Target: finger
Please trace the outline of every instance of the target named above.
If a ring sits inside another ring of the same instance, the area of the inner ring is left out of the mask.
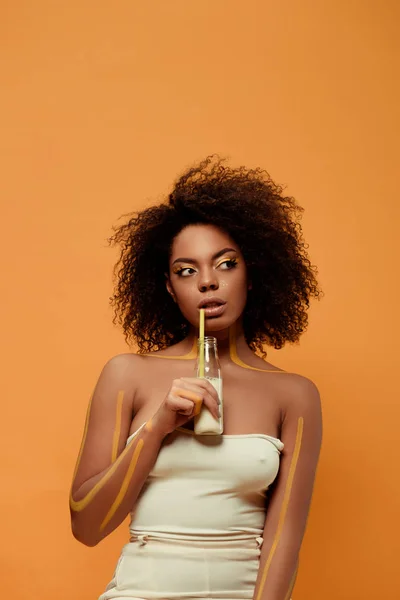
[[[206,387],[197,385],[194,383],[185,381],[181,381],[180,384],[173,388],[173,392],[180,388],[182,389],[189,390],[196,394],[196,395],[200,396],[204,399],[205,396],[207,395],[211,397],[213,396],[212,391],[214,389],[212,386],[212,390],[208,390]]]
[[[212,384],[208,381],[204,379],[194,378],[182,378],[184,383],[188,388],[192,389],[198,393],[202,393],[204,403],[217,420],[220,416],[220,401],[219,396],[217,391]]]
[[[204,403],[217,420],[220,416],[219,399],[218,394],[213,386],[211,386],[211,392],[203,387],[192,385],[186,384],[188,387],[190,389],[198,395],[202,397]]]
[[[202,405],[202,402],[198,403],[195,403],[193,412],[193,416],[196,416],[200,414]]]
[[[170,402],[169,405],[171,410],[177,413],[187,415],[191,415],[195,407],[195,402],[182,396],[176,395],[171,393],[169,397]]]
[[[200,414],[202,403],[203,401],[204,403],[217,420],[220,415],[220,411],[218,401],[218,394],[216,397],[212,397],[208,392],[203,389],[195,392],[191,390],[184,388],[178,389],[173,391],[178,394],[180,391],[182,396],[187,398],[194,399],[195,405],[195,411],[194,415]],[[197,398],[200,398],[201,402],[198,402]]]
[[[218,399],[218,393],[214,387],[207,379],[201,378],[181,378],[181,381],[190,385],[190,386],[194,386],[199,387],[205,390],[214,397]]]
[[[193,403],[192,409],[189,414],[194,410],[194,415],[200,414],[201,407],[203,400],[202,396],[189,389],[177,388],[174,393],[180,397],[180,398],[184,398],[192,401]]]

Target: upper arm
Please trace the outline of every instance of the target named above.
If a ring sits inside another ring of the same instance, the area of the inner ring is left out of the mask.
[[[264,537],[286,547],[292,546],[296,550],[300,549],[309,510],[322,439],[322,421],[320,395],[314,383],[307,378],[298,376],[291,384],[291,388],[287,390],[287,399],[281,431],[281,439],[284,444],[284,448],[281,455],[278,477],[271,491],[264,529]]]
[[[106,468],[114,461],[124,448],[132,420],[133,402],[135,386],[132,367],[135,355],[121,354],[110,359],[103,367],[91,397],[87,413],[83,437],[74,474],[71,493],[75,491],[86,481]]]

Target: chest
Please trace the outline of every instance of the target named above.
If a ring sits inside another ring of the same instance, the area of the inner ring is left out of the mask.
[[[229,435],[233,434],[262,433],[279,438],[280,433],[282,400],[273,379],[273,374],[250,371],[239,367],[225,370],[222,366],[223,392],[224,433]],[[172,361],[160,359],[153,359],[141,375],[134,402],[134,411],[139,425],[153,415],[157,410],[170,390],[173,380],[183,377],[196,377],[194,361]],[[193,430],[193,419],[185,424],[185,428]]]
[[[179,496],[182,492],[182,483],[193,488],[198,485],[200,489],[200,495],[204,497],[204,487],[206,481],[211,489],[225,493],[242,491],[260,493],[264,490],[275,480],[279,467],[279,451],[272,441],[264,437],[255,435],[246,437],[206,436],[195,437],[180,430],[176,430],[165,439],[151,474],[165,489],[166,485],[177,486],[177,492],[174,496]]]

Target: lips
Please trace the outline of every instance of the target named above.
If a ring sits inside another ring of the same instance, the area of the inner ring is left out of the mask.
[[[220,298],[216,297],[206,297],[199,303],[198,308],[203,308],[205,312],[205,317],[217,317],[223,314],[226,306],[226,302]]]

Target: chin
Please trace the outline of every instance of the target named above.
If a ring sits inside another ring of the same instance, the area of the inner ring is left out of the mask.
[[[207,318],[205,321],[205,329],[206,333],[223,331],[230,328],[234,324],[236,320],[227,319],[222,317],[218,318]]]

